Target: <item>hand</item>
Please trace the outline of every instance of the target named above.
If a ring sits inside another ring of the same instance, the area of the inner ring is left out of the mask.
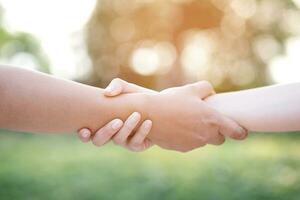
[[[132,151],[139,152],[149,149],[153,145],[151,141],[147,138],[146,138],[150,131],[152,126],[152,120],[145,120],[140,127],[135,131],[141,119],[140,113],[135,112],[127,118],[124,124],[122,120],[118,119],[113,120],[100,129],[94,134],[88,129],[84,128],[78,131],[78,136],[82,142],[87,142],[92,140],[93,144],[97,146],[102,146],[111,140],[113,140],[115,144],[122,146]],[[150,92],[150,90],[138,86],[133,84],[128,83],[120,79],[114,79],[108,86],[104,91],[104,95],[111,97],[116,96],[122,93],[141,92]]]
[[[236,139],[244,139],[247,135],[247,131],[232,120],[219,113],[202,100],[214,93],[212,86],[207,81],[202,81],[197,83],[192,84],[181,87],[173,88],[165,90],[157,94],[151,94],[149,97],[148,103],[145,107],[147,108],[148,116],[154,122],[151,132],[148,137],[152,142],[164,148],[185,152],[209,144],[219,145],[225,142],[225,136],[226,136]]]
[[[183,111],[181,127],[177,128],[172,125],[180,125],[180,123],[169,124],[170,128],[163,128],[162,132],[157,127],[155,132],[153,129],[149,138],[158,143],[162,147],[175,150],[186,151],[208,144],[222,144],[225,140],[224,136],[228,136],[235,139],[244,139],[247,135],[247,131],[230,119],[223,116],[209,107],[201,100],[214,93],[210,84],[206,82],[200,82],[196,84],[193,84],[178,88],[167,89],[159,94],[155,92],[126,82],[119,79],[114,79],[106,91],[106,96],[113,96],[122,93],[138,92],[148,94],[152,97],[164,96],[166,97],[169,95],[173,96],[182,103],[183,98],[187,100],[192,96],[194,100],[193,104],[183,106],[188,108]],[[169,99],[165,98],[165,102],[166,106],[163,106],[162,102],[155,102],[158,103],[150,113],[161,113],[160,106],[167,108],[174,104],[173,99]],[[164,124],[173,120],[174,116],[178,117],[178,113],[175,114],[165,118],[165,121],[159,120],[157,124],[162,128]],[[188,124],[191,126],[184,125],[188,118],[183,116],[194,113],[193,111],[197,111],[197,116],[190,118],[190,121],[195,122]],[[143,108],[153,106],[155,101],[153,102],[150,101],[150,105],[143,106]],[[176,106],[172,109],[174,111],[182,106]],[[190,127],[194,127],[194,130],[190,131]],[[205,127],[210,127],[210,129],[205,130]],[[162,112],[164,115],[170,112]],[[197,105],[196,107],[195,101],[197,99]],[[138,95],[134,98],[138,99]],[[192,112],[188,111],[192,108]],[[149,98],[153,100],[156,98]],[[202,132],[200,132],[202,126]]]

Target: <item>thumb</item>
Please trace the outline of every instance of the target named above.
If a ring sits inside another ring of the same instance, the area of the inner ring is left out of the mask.
[[[107,96],[116,96],[122,93],[123,87],[123,82],[126,82],[118,78],[115,79],[113,79],[110,83],[104,90],[104,95]]]
[[[111,97],[119,95],[123,93],[133,93],[150,92],[155,92],[151,90],[131,83],[129,83],[121,79],[117,78],[116,78],[111,81],[111,82],[106,89],[105,87],[104,94],[105,96],[109,96]]]
[[[212,85],[207,81],[201,81],[191,84],[190,84],[186,86],[189,87],[193,93],[200,97],[202,99],[204,99],[211,95],[215,94],[215,92]]]

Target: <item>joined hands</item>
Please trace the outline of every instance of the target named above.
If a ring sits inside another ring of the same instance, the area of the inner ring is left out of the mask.
[[[179,87],[171,88],[158,92],[144,88],[120,79],[114,79],[105,90],[104,95],[110,98],[118,98],[123,96],[129,99],[134,99],[134,101],[139,101],[141,112],[135,112],[128,117],[124,122],[120,119],[114,119],[93,134],[88,128],[84,128],[78,131],[79,138],[84,142],[92,141],[97,146],[102,146],[111,140],[116,144],[136,152],[144,151],[155,144],[163,148],[185,152],[210,144],[217,145],[224,143],[226,137],[238,140],[244,139],[247,135],[247,131],[237,123],[231,119],[223,115],[211,107],[204,100],[215,93],[210,83],[203,81]]]
[[[277,132],[300,131],[300,109],[299,105],[300,97],[300,83],[295,83],[270,86],[239,91],[215,94],[213,88],[210,83],[203,81],[183,86],[168,89],[158,92],[147,89],[119,79],[113,80],[105,90],[57,78],[46,74],[22,69],[16,67],[0,66],[0,73],[0,128],[10,130],[37,133],[69,133],[78,130],[80,139],[85,142],[91,141],[97,146],[101,146],[112,140],[117,144],[133,151],[143,151],[149,148],[154,144],[166,149],[175,150],[185,152],[210,144],[217,145],[223,144],[226,138],[231,138],[239,140],[246,138],[248,130],[259,132]]]

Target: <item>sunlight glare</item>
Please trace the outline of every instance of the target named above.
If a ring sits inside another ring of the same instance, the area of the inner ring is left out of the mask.
[[[286,50],[286,55],[278,57],[272,60],[270,64],[270,72],[274,80],[275,81],[279,83],[288,83],[300,81],[300,60],[299,56],[300,48],[300,37],[296,38],[294,38],[288,39],[286,43],[285,42]]]
[[[159,56],[156,51],[152,48],[138,48],[133,52],[132,57],[131,65],[136,72],[142,75],[151,75],[155,73],[158,69],[159,65]]]
[[[75,75],[78,75],[75,57],[77,57],[72,46],[73,44],[73,38],[74,33],[80,33],[83,38],[82,30],[85,24],[88,20],[97,0],[82,1],[64,0],[65,1],[55,0],[28,0],[24,1],[16,0],[2,0],[1,3],[5,11],[5,24],[12,32],[17,31],[22,31],[30,33],[39,39],[42,47],[50,60],[51,70],[54,75],[66,78],[74,78]]]

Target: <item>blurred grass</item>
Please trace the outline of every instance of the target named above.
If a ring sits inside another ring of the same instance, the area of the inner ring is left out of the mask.
[[[286,199],[293,200],[300,199],[300,145],[300,137],[297,133],[285,134],[253,134],[244,142],[227,141],[224,146],[216,147],[210,146],[185,154],[162,150],[156,147],[144,153],[137,154],[129,152],[113,145],[109,145],[101,149],[96,148],[90,144],[81,144],[74,135],[37,135],[0,131],[0,199],[101,199],[129,199],[134,200],[141,199],[145,200],[160,199],[217,199],[228,200],[241,199],[245,200],[262,199]]]

